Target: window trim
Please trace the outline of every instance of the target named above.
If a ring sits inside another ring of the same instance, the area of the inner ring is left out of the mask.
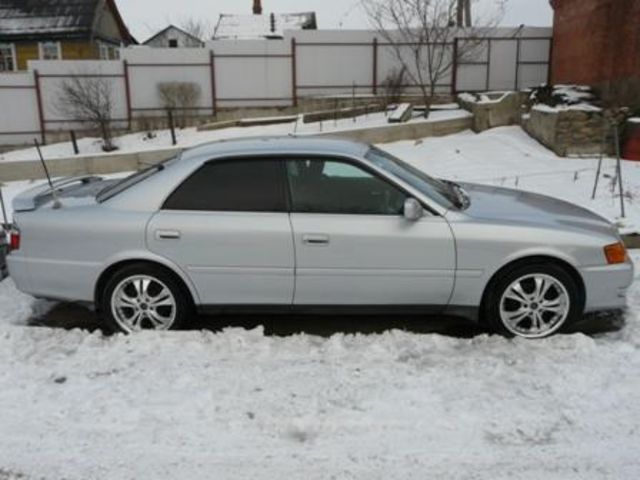
[[[42,41],[38,42],[39,52],[39,60],[54,61],[58,60],[62,60],[62,47],[60,41]],[[49,44],[54,45],[55,43],[57,50],[57,58],[53,59],[49,58],[48,60],[44,58],[44,44]]]
[[[7,46],[9,47],[11,51],[12,65],[12,69],[10,70],[4,70],[4,72],[14,72],[18,71],[18,62],[17,55],[16,46],[14,42],[0,42],[0,46]]]
[[[421,198],[423,195],[419,192],[412,192],[412,187],[405,186],[403,182],[383,171],[380,171],[374,167],[368,164],[366,159],[361,159],[345,155],[333,153],[328,154],[316,153],[288,153],[280,155],[268,154],[264,156],[275,157],[283,160],[283,166],[286,177],[287,185],[289,185],[288,173],[286,169],[286,164],[284,164],[287,160],[306,159],[337,160],[360,168],[385,182],[389,183],[407,195],[407,197],[416,199],[428,213],[434,216],[442,216],[439,212]],[[355,214],[326,214],[314,213],[317,215],[357,215]],[[290,209],[290,213],[294,213]]]
[[[245,159],[276,160],[281,164],[281,175],[284,175],[284,180],[286,208],[284,213],[292,214],[292,201],[286,163],[287,160],[306,159],[338,160],[360,168],[388,183],[400,190],[410,198],[416,199],[422,206],[428,214],[434,217],[444,216],[438,210],[423,199],[423,194],[412,191],[412,187],[406,186],[402,182],[388,174],[379,171],[361,159],[337,153],[330,153],[326,154],[301,152],[295,153],[287,152],[279,154],[275,153],[253,154],[229,154],[217,157],[211,158],[200,163],[166,194],[160,203],[159,211],[186,212],[196,212],[192,210],[167,210],[163,207],[175,190],[200,169],[208,164]],[[350,214],[304,213],[308,215],[366,215],[368,214]],[[271,214],[280,212],[253,212],[235,211],[235,213]],[[234,211],[209,211],[215,213],[234,213]],[[370,216],[389,217],[389,215],[368,215]],[[208,211],[197,211],[201,213]]]
[[[97,42],[99,53],[100,60],[109,61],[116,61],[120,60],[120,46],[112,43],[101,40],[98,40]]]
[[[286,172],[286,166],[281,157],[276,155],[263,156],[259,155],[245,155],[214,158],[206,161],[202,163],[177,184],[166,196],[162,202],[159,211],[177,213],[175,212],[215,214],[249,214],[253,215],[262,214],[270,215],[277,214],[290,214],[291,208],[287,185],[287,177],[282,177]],[[166,204],[177,190],[186,182],[203,169],[210,165],[215,165],[238,162],[243,160],[256,161],[271,160],[279,164],[278,168],[282,192],[281,193],[284,202],[282,210],[200,210],[170,209],[166,208]]]

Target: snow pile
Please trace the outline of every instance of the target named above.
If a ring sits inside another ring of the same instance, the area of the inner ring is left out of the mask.
[[[568,110],[590,112],[598,112],[602,109],[596,105],[597,99],[591,87],[579,85],[560,85],[550,86],[546,85],[532,90],[529,99],[532,109],[544,112],[555,113]]]
[[[29,296],[24,294],[17,290],[12,280],[8,279],[0,283],[0,329],[9,325],[25,325],[28,320],[45,314],[52,304],[48,302],[36,300]],[[2,467],[0,462],[0,468]]]
[[[506,91],[504,92],[494,92],[476,93],[478,94],[464,92],[458,95],[458,99],[462,101],[470,103],[485,104],[498,103],[502,102],[505,98],[513,92]]]

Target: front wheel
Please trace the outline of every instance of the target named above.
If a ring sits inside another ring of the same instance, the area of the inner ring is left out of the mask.
[[[565,325],[574,321],[580,316],[583,307],[579,289],[574,279],[560,266],[542,264],[522,266],[506,272],[494,284],[489,291],[485,307],[485,318],[489,326],[503,334],[533,339],[546,337],[555,333]]]
[[[190,304],[186,295],[177,281],[162,268],[151,265],[140,264],[125,267],[115,273],[108,281],[105,287],[101,303],[101,309],[106,321],[112,329],[126,333],[132,333],[144,330],[164,330],[175,329],[182,325],[188,316],[190,309]]]

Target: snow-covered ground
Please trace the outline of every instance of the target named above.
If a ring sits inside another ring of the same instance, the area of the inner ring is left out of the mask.
[[[334,333],[329,339],[305,334],[278,337],[265,335],[263,330],[228,329],[220,333],[193,331],[105,337],[98,333],[27,326],[29,319],[43,314],[52,306],[19,293],[10,279],[0,283],[0,479],[222,479],[249,478],[422,479],[426,478],[512,480],[632,479],[640,477],[640,277],[629,291],[629,309],[620,330],[589,336],[579,333],[537,341],[511,340],[483,334],[470,339],[396,330],[372,335]],[[400,142],[381,146],[435,175],[529,189],[571,200],[615,219],[618,205],[604,178],[596,201],[589,200],[597,160],[559,159],[513,126],[475,135],[470,132],[418,142]],[[628,229],[640,223],[637,202],[640,174],[637,164],[624,162],[625,185],[630,193]],[[19,183],[9,185],[8,197],[28,185]],[[607,160],[605,174],[612,175],[613,161]],[[632,254],[640,270],[640,252]]]
[[[424,170],[430,175],[454,180],[488,184],[531,191],[563,199],[590,209],[619,225],[622,233],[640,232],[640,162],[622,161],[622,172],[626,212],[625,218],[621,218],[620,203],[617,187],[614,183],[616,161],[610,158],[605,158],[596,197],[591,199],[599,158],[560,158],[530,137],[519,127],[499,127],[476,135],[470,131],[444,137],[425,139],[417,142],[409,141],[380,145],[384,149]]]
[[[59,480],[92,479],[328,479],[437,479],[540,480],[634,479],[640,475],[640,324],[640,281],[631,288],[626,324],[620,331],[589,337],[582,334],[562,335],[539,341],[512,340],[484,335],[468,339],[394,331],[373,335],[334,334],[329,339],[302,334],[285,337],[265,336],[262,330],[229,329],[221,333],[193,331],[104,337],[97,333],[20,326],[36,311],[47,307],[16,292],[10,279],[0,285],[0,478]]]
[[[226,139],[271,135],[303,135],[388,126],[388,116],[383,113],[371,113],[371,114],[359,116],[354,119],[350,118],[305,124],[300,121],[281,124],[249,127],[235,127],[209,131],[198,131],[195,127],[176,130],[178,147],[189,147],[208,142]],[[102,141],[97,138],[83,138],[78,141],[80,156],[97,154],[116,155],[125,152],[133,152],[153,150],[172,147],[170,130],[153,131],[155,138],[148,138],[146,133],[134,133],[115,138],[115,143],[120,149],[108,154],[102,152]],[[469,112],[453,107],[450,103],[446,109],[439,108],[431,112],[427,120],[416,112],[410,123],[434,122],[472,116]],[[46,160],[74,157],[73,148],[71,142],[62,142],[42,147],[42,153]],[[0,155],[0,162],[38,160],[37,151],[34,147],[7,152]]]

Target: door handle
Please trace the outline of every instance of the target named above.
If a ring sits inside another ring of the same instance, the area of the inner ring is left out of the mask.
[[[327,245],[330,243],[330,239],[328,235],[316,234],[304,234],[302,238],[303,243],[309,245]]]
[[[180,238],[181,237],[181,233],[179,231],[175,230],[158,230],[155,232],[157,240],[168,240],[172,239],[175,240]]]

